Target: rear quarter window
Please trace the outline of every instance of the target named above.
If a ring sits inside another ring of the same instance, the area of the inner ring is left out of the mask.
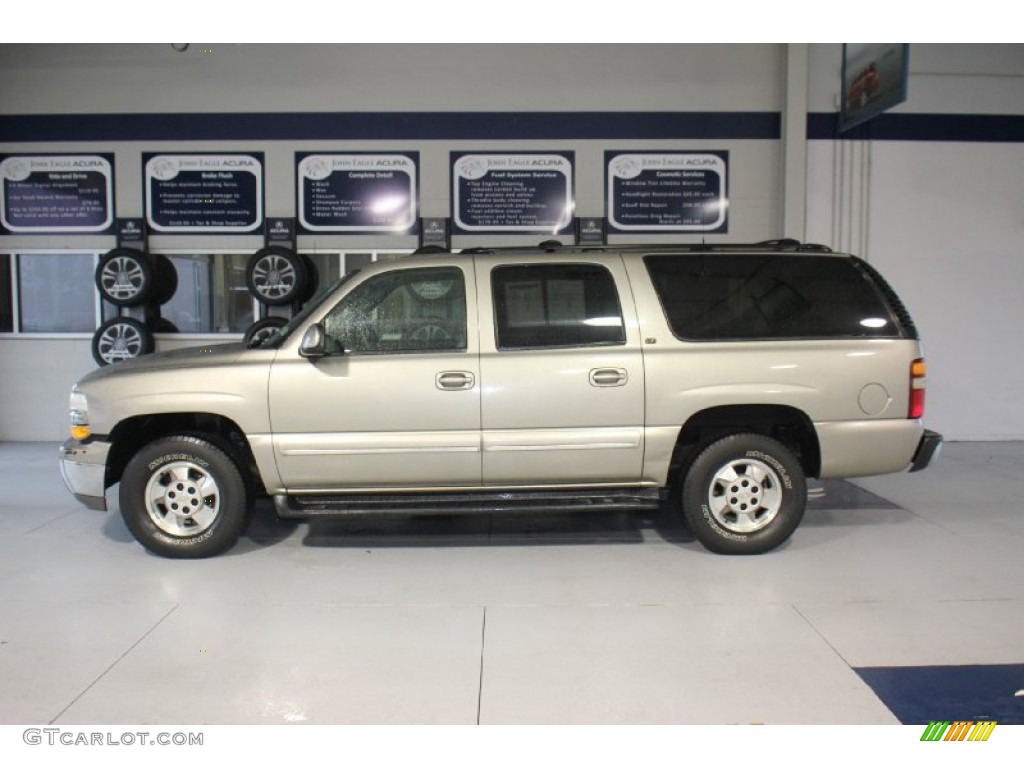
[[[879,290],[850,259],[812,255],[715,255],[651,255],[644,260],[672,331],[680,339],[698,341],[769,339],[865,338],[901,338],[901,328]]]

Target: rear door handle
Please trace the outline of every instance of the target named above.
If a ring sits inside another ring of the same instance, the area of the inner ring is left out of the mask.
[[[591,385],[597,387],[615,387],[624,386],[628,381],[628,373],[625,369],[617,368],[599,368],[590,370],[589,377]]]
[[[445,371],[437,374],[435,381],[437,389],[451,391],[455,391],[472,389],[475,384],[475,377],[473,373],[466,371]]]

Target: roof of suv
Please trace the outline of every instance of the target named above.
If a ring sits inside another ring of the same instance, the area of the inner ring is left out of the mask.
[[[682,252],[705,253],[725,252],[755,253],[810,252],[822,254],[833,253],[830,248],[821,244],[803,243],[794,239],[779,239],[748,243],[728,243],[646,244],[633,244],[583,245],[564,244],[556,240],[547,240],[535,246],[506,246],[465,248],[454,252],[469,255],[474,254],[521,253],[543,251],[547,252],[578,253],[611,252],[668,252],[677,253]],[[413,255],[433,255],[453,252],[438,246],[425,246],[416,250]]]

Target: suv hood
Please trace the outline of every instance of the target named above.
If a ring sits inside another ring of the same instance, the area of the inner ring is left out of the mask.
[[[150,354],[101,368],[88,374],[81,379],[79,383],[86,383],[125,373],[140,373],[170,369],[206,368],[232,364],[248,349],[243,342],[203,346]]]

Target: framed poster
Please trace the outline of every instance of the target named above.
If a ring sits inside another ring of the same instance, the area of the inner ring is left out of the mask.
[[[215,153],[193,154],[143,153],[143,164],[146,218],[149,228],[155,233],[199,234],[259,233],[263,227],[264,172],[263,153]]]
[[[367,153],[338,154],[322,153],[296,153],[297,169],[297,205],[300,231],[306,233],[376,233],[415,234],[418,228],[419,152]]]
[[[606,217],[609,231],[619,233],[682,233],[687,232],[726,233],[728,225],[728,151],[696,152],[635,152],[605,151]]]
[[[114,232],[113,154],[46,155],[12,154],[0,157],[0,232],[9,234],[56,233],[81,234],[108,234]]]
[[[842,83],[839,126],[841,132],[868,120],[906,100],[909,65],[909,44],[843,44]]]
[[[451,189],[454,232],[466,234],[499,233],[531,233],[557,235],[571,233],[573,229],[574,197],[574,152],[533,153],[453,153],[451,157]]]

